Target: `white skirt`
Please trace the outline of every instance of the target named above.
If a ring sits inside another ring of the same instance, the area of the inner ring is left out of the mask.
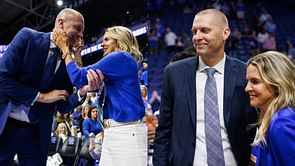
[[[131,124],[113,127],[105,128],[104,133],[104,137],[102,147],[102,152],[100,160],[100,166],[147,166],[148,155],[147,148],[147,128],[145,123],[141,123],[139,124]]]

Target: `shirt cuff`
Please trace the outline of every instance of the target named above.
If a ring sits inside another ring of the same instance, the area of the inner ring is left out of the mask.
[[[40,92],[38,92],[34,100],[32,101],[31,105],[32,107],[37,100],[40,94]]]
[[[86,95],[84,96],[80,96],[79,91],[80,93],[80,89],[77,91],[78,101],[81,102],[85,99]]]

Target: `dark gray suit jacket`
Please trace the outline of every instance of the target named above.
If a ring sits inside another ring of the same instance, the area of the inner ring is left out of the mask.
[[[166,166],[170,165],[177,166],[191,166],[193,163],[195,151],[196,139],[196,84],[195,84],[198,61],[197,57],[187,58],[167,66],[164,73],[163,80],[163,85],[161,101],[159,125],[156,132],[153,161],[155,166]],[[249,96],[245,91],[246,83],[246,64],[227,55],[225,64],[224,87],[224,101],[223,105],[224,115],[224,119],[231,147],[235,158],[239,165],[247,165],[250,155],[251,148],[249,144],[253,141],[256,129],[254,128],[250,131],[249,124],[255,123],[257,119],[257,115],[256,110],[250,107]]]

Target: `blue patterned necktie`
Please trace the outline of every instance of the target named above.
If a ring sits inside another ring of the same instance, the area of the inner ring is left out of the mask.
[[[102,128],[104,128],[103,122],[104,120],[103,111],[105,102],[106,90],[105,84],[106,83],[102,82],[101,86],[100,86],[98,91],[96,95],[97,95],[97,107],[98,113],[97,111],[98,116],[97,117],[100,123]]]
[[[54,75],[55,70],[57,62],[57,57],[59,53],[59,49],[57,48],[52,48],[50,49],[51,53],[48,58],[44,68],[43,77],[42,77],[40,85],[41,89],[45,89],[49,84],[50,83],[52,78]]]
[[[217,91],[216,82],[214,76],[214,75],[216,71],[214,68],[207,68],[206,71],[208,76],[205,87],[204,109],[205,111],[205,132],[206,142],[207,156],[207,160],[208,166],[223,166],[225,165],[224,160],[224,156],[222,144],[221,134],[221,130],[219,116],[218,106]]]

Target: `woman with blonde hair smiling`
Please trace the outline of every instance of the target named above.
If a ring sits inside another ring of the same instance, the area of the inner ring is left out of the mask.
[[[57,136],[61,137],[63,141],[64,142],[67,138],[69,136],[66,124],[63,122],[62,122],[58,124],[56,131]]]
[[[260,113],[259,129],[253,144],[256,151],[256,165],[269,166],[275,165],[278,166],[283,166],[294,165],[295,161],[295,85],[295,65],[289,60],[287,56],[279,52],[273,51],[269,51],[257,55],[248,61],[247,76],[248,83],[245,90],[249,93],[251,106],[258,108]]]
[[[145,124],[142,120],[145,114],[144,104],[141,96],[140,85],[138,75],[138,65],[142,58],[142,54],[139,50],[138,42],[130,29],[122,26],[115,26],[106,29],[103,39],[102,46],[104,52],[101,60],[90,66],[79,68],[69,53],[68,40],[66,36],[61,34],[58,38],[58,43],[64,55],[68,73],[72,82],[76,87],[80,87],[87,83],[87,74],[89,70],[94,70],[99,73],[105,86],[105,99],[103,111],[103,115],[104,119],[103,123],[105,128],[101,154],[100,165],[105,166],[116,166],[120,165],[125,166],[142,166],[147,165],[147,129]],[[84,44],[81,40],[81,46]]]

